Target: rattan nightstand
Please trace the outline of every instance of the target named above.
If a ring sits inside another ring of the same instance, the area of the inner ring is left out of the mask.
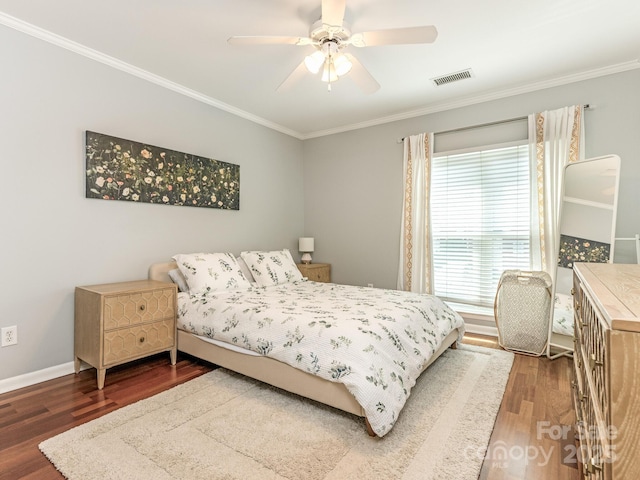
[[[313,281],[320,282],[331,283],[331,265],[324,263],[319,263],[315,264],[312,263],[308,264],[296,264],[302,275]]]
[[[176,335],[176,304],[177,288],[175,284],[149,280],[76,287],[75,292],[75,318],[74,363],[76,374],[80,371],[81,360],[97,369],[98,390],[103,388],[107,368],[163,351],[169,351],[172,365],[176,363],[177,348]]]

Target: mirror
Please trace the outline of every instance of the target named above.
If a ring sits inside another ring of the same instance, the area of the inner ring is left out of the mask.
[[[616,154],[572,163],[565,167],[559,229],[557,264],[554,286],[554,304],[551,310],[547,356],[552,359],[563,355],[571,356],[573,351],[573,303],[571,292],[573,277],[572,267],[574,262],[593,262],[604,263],[613,261],[620,164],[620,159]]]

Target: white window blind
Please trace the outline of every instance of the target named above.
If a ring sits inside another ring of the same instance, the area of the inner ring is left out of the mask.
[[[479,151],[436,155],[432,162],[431,193],[431,211],[433,255],[434,293],[446,301],[482,307],[492,307],[499,279],[505,269],[530,269],[530,192],[528,146],[524,144],[508,145],[486,147]]]

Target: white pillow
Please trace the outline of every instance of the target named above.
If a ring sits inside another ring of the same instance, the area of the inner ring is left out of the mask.
[[[303,280],[302,275],[298,269],[288,249],[284,249],[279,251],[271,251],[267,252],[255,251],[246,251],[241,253],[241,256],[245,261],[258,285],[262,287]]]
[[[250,270],[243,258],[241,256],[237,256],[236,260],[242,272],[245,277],[252,285],[256,283]]]
[[[188,286],[186,280],[184,276],[178,268],[176,268],[169,271],[168,274],[173,283],[177,284],[178,288],[180,292],[188,292]]]
[[[241,288],[248,288],[251,286],[248,280],[244,277],[236,260],[233,254],[229,253],[197,253],[193,254],[178,254],[173,257],[177,264],[180,271],[184,276],[186,280],[191,294],[201,294],[213,291]]]

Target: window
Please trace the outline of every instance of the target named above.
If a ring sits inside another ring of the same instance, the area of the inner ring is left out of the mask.
[[[448,302],[479,307],[493,307],[496,290],[502,271],[510,269],[530,269],[530,179],[528,145],[523,142],[477,148],[472,151],[443,153],[436,154],[432,160],[431,185],[431,211],[433,254],[434,293]]]

